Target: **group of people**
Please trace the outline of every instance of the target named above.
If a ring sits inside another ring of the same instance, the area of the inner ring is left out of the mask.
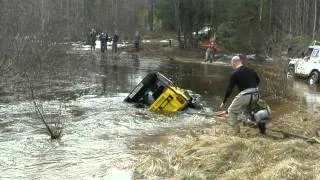
[[[102,53],[107,52],[107,42],[108,42],[110,38],[112,39],[112,53],[116,53],[118,52],[118,48],[119,36],[118,31],[115,31],[112,37],[113,38],[109,37],[109,36],[106,31],[103,31],[99,34],[98,34],[94,28],[92,28],[89,34],[89,42],[91,51],[94,51],[95,49],[97,37],[99,35],[99,39],[101,43],[101,51]],[[133,39],[135,48],[135,51],[138,52],[140,48],[140,42],[141,40],[139,31],[136,31]]]
[[[107,43],[109,40],[109,36],[106,31],[103,31],[99,34],[97,33],[94,28],[92,28],[89,34],[89,42],[91,49],[91,51],[94,51],[95,49],[97,37],[99,35],[99,39],[101,43],[101,51],[102,53],[107,52]],[[119,36],[117,31],[115,31],[112,38],[112,51],[113,53],[117,53],[118,49],[117,48],[118,44],[117,46],[119,40]]]

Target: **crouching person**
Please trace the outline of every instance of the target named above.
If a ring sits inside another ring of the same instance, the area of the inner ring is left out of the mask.
[[[231,125],[233,129],[235,134],[240,134],[240,127],[241,121],[237,119],[240,114],[246,111],[252,102],[257,102],[259,98],[259,94],[258,87],[260,80],[259,76],[257,74],[254,70],[243,65],[241,60],[239,56],[234,56],[231,61],[231,67],[235,70],[230,77],[229,84],[226,91],[224,99],[219,108],[223,108],[225,103],[231,94],[233,90],[234,86],[237,86],[240,92],[233,100],[231,104],[228,109],[229,119]],[[264,131],[260,133],[265,133]]]

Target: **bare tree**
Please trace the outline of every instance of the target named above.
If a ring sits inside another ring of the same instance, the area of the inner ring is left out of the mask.
[[[314,18],[313,29],[312,38],[314,41],[315,37],[316,28],[317,18],[317,0],[314,0]]]

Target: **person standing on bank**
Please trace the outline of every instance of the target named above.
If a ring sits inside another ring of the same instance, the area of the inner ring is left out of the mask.
[[[119,36],[117,31],[116,30],[113,36],[113,37],[112,41],[113,39],[112,47],[112,51],[113,53],[117,53],[117,45],[119,40]]]
[[[209,46],[206,50],[205,57],[205,62],[209,61],[210,60],[211,64],[212,62],[215,58],[216,49],[218,41],[219,41],[219,36],[218,38],[215,34],[214,36],[210,38],[210,48]]]
[[[256,101],[259,99],[259,95],[258,86],[260,82],[260,78],[254,70],[243,65],[241,60],[239,56],[234,56],[231,61],[231,67],[235,70],[232,74],[230,78],[229,84],[226,91],[224,99],[220,106],[221,110],[223,108],[225,103],[231,94],[233,90],[234,86],[237,86],[240,92],[233,100],[231,104],[228,109],[228,113],[230,122],[235,134],[240,134],[240,123],[241,123],[238,119],[238,115],[245,111],[251,103],[252,101]]]
[[[100,37],[101,47],[101,51],[102,53],[107,52],[107,48],[108,34],[107,35],[106,31],[104,31],[101,33],[99,39]]]
[[[140,48],[140,35],[139,31],[137,31],[135,32],[134,41],[135,51],[138,52]]]
[[[89,40],[91,52],[95,50],[96,43],[96,39],[97,33],[94,28],[92,28],[89,34],[90,40]]]

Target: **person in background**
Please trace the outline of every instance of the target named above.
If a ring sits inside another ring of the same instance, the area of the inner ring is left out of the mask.
[[[259,95],[258,86],[260,82],[260,78],[254,70],[243,65],[241,60],[239,56],[234,56],[231,61],[231,67],[235,70],[232,74],[230,78],[226,93],[223,101],[220,106],[220,108],[223,108],[225,103],[231,94],[233,90],[234,86],[237,86],[240,92],[233,100],[231,104],[228,109],[229,119],[231,125],[233,129],[235,134],[240,134],[240,122],[242,122],[238,120],[238,115],[245,111],[248,107],[253,101],[257,101],[259,99]],[[264,131],[260,133],[265,133]]]
[[[140,48],[140,40],[141,40],[139,31],[136,31],[135,33],[134,40],[134,44],[136,52],[138,52]]]
[[[213,48],[213,42],[210,42],[210,48],[209,46],[206,50],[205,57],[205,62],[209,61],[210,59],[210,63],[212,61],[213,57],[213,51],[212,46]]]
[[[117,31],[116,30],[113,36],[112,51],[113,53],[117,53],[117,45],[119,40],[119,36]]]
[[[209,61],[209,59],[211,63],[213,59],[214,59],[215,53],[215,48],[217,45],[217,43],[219,39],[215,34],[214,36],[210,38],[210,48],[209,46],[206,50],[205,57],[205,62]]]
[[[108,35],[104,30],[100,35],[101,49],[101,51],[102,53],[107,52],[107,47]]]
[[[303,58],[306,62],[307,61],[310,59],[313,49],[314,48],[309,48],[307,52],[308,53],[303,54]]]
[[[97,33],[94,28],[92,28],[89,35],[90,39],[89,37],[89,42],[91,51],[94,51],[95,49],[96,43],[96,39]]]

